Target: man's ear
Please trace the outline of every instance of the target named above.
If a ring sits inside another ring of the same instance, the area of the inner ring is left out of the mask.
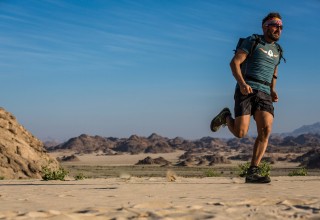
[[[262,24],[262,29],[264,33],[266,32],[268,27],[263,25]]]

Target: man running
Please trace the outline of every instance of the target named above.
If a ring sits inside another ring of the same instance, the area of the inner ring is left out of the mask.
[[[234,96],[235,102],[234,110],[235,114],[235,119],[232,118],[229,108],[224,108],[212,121],[210,127],[214,133],[223,125],[227,125],[231,133],[238,138],[242,138],[247,134],[249,127],[251,114],[253,115],[257,128],[258,135],[255,141],[251,163],[246,179],[246,183],[268,183],[271,181],[270,177],[262,176],[259,173],[258,166],[266,150],[268,144],[268,140],[271,133],[274,115],[274,111],[273,102],[278,102],[278,96],[275,89],[278,72],[277,71],[282,55],[282,48],[276,43],[279,39],[283,28],[280,13],[269,13],[262,21],[262,25],[263,35],[253,35],[244,40],[237,50],[230,64],[233,75],[237,82]]]

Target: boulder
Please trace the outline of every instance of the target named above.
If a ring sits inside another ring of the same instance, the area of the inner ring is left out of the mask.
[[[76,156],[73,154],[69,156],[65,156],[59,157],[56,159],[60,162],[76,162],[81,160]]]

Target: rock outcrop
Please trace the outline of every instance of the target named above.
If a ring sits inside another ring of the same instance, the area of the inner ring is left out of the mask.
[[[41,178],[42,167],[48,167],[52,169],[57,169],[59,165],[58,162],[47,154],[43,144],[40,140],[35,137],[21,125],[17,121],[15,117],[4,109],[0,107],[0,177],[7,179],[12,179],[37,178]]]
[[[301,156],[297,157],[294,161],[294,162],[298,162],[302,163],[299,165],[301,166],[312,169],[315,168],[319,169],[320,167],[320,148],[316,149],[314,149],[306,153]]]
[[[169,165],[170,163],[170,162],[166,160],[162,157],[159,157],[154,159],[150,157],[146,157],[145,159],[141,160],[140,160],[135,164],[138,165]]]
[[[91,136],[84,134],[83,134],[78,137],[72,138],[66,142],[63,143],[53,147],[47,148],[49,151],[70,150],[75,152],[76,153],[88,153],[86,154],[101,152],[108,153],[113,146],[114,148],[115,142],[111,140],[97,135],[95,136]]]

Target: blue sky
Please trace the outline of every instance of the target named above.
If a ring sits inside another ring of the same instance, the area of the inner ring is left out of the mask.
[[[271,11],[279,11],[283,17],[284,28],[280,42],[284,49],[287,62],[280,65],[277,86],[280,102],[275,104],[275,118],[273,132],[277,133],[291,131],[301,126],[319,121],[320,103],[320,73],[318,64],[320,47],[318,41],[320,37],[320,0],[300,1],[256,1],[162,0],[27,0],[0,0],[0,105],[17,117],[18,121],[40,139],[54,138],[61,141],[84,133],[92,135],[127,137],[133,134],[147,136],[154,132],[167,137],[181,136],[190,140],[206,136],[219,137],[231,137],[226,128],[216,133],[210,133],[209,124],[213,116],[226,106],[233,108],[233,96],[235,81],[228,66],[239,37],[245,37],[255,33],[261,33],[261,19]],[[252,122],[249,134],[255,134],[255,126]]]

